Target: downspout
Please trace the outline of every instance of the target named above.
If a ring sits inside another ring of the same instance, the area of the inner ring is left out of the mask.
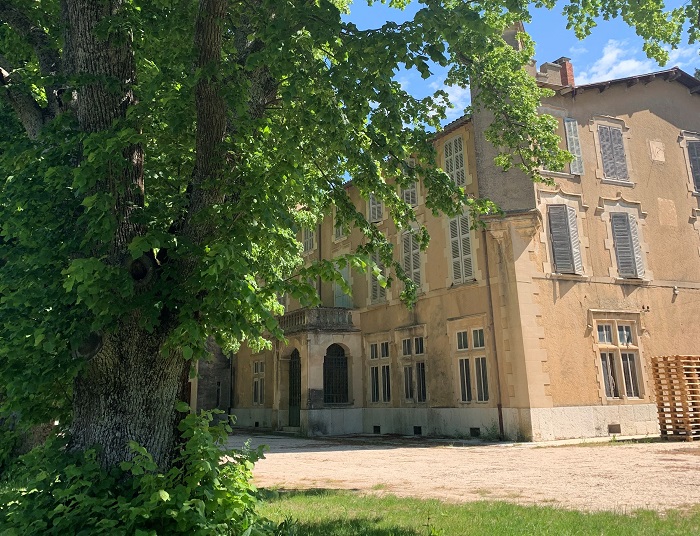
[[[317,227],[317,239],[318,261],[322,261],[321,240],[321,232],[322,226],[320,223]],[[317,284],[319,301],[321,307],[323,306],[322,295],[322,280],[320,276],[317,279]]]
[[[501,439],[505,437],[503,417],[501,384],[500,371],[498,356],[494,323],[495,323],[494,316],[492,296],[492,290],[490,278],[490,273],[487,240],[487,232],[485,228],[482,231],[485,259],[485,269],[487,292],[487,297],[489,313],[489,330],[492,334],[493,348],[493,352],[496,371],[497,385],[497,406],[499,430],[499,434]]]

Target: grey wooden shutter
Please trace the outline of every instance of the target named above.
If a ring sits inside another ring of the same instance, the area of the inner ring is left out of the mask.
[[[572,174],[581,175],[584,173],[584,169],[581,148],[578,131],[578,124],[576,120],[572,118],[565,118],[564,121],[565,131],[568,151],[574,156],[574,160],[570,164],[570,171]]]
[[[414,181],[410,186],[401,189],[402,195],[402,199],[408,204],[412,206],[417,206],[417,185]]]
[[[700,192],[700,141],[688,141],[687,146],[688,154],[690,163],[695,192]]]
[[[575,274],[583,274],[583,267],[578,227],[577,213],[576,209],[570,206],[567,206],[569,229],[571,241],[572,254],[574,269]]]
[[[350,295],[345,294],[342,288],[339,284],[335,283],[334,286],[334,303],[335,307],[352,308],[352,299]],[[343,278],[345,282],[349,285],[350,281],[349,272],[349,266],[345,265],[340,271]]]
[[[370,222],[377,222],[381,221],[383,214],[383,209],[382,202],[375,197],[374,194],[370,194],[369,205],[369,210]]]
[[[621,128],[610,128],[612,143],[613,154],[615,165],[615,177],[619,180],[629,180],[623,140]]]
[[[458,217],[450,220],[449,224],[450,228],[450,235],[451,255],[453,271],[453,282],[457,283],[461,283],[463,280],[460,245],[459,226]]]
[[[469,219],[467,215],[459,217],[460,222],[461,248],[463,271],[463,277],[464,281],[473,279],[473,267],[470,234],[470,230]]]
[[[612,146],[612,140],[610,132],[610,127],[599,124],[598,128],[601,156],[603,166],[604,178],[615,178],[615,164]]]
[[[575,273],[575,265],[573,257],[572,244],[570,233],[569,217],[566,205],[548,205],[548,211],[549,227],[554,268],[555,273]]]
[[[463,145],[461,136],[457,136],[453,142],[454,146],[455,170],[455,178],[454,176],[455,184],[459,187],[465,187],[465,167]]]
[[[617,259],[618,269],[619,276],[633,278],[642,277],[644,273],[644,269],[641,254],[641,247],[639,239],[636,220],[633,215],[617,212],[611,214],[611,224],[613,235],[614,246]]]
[[[417,239],[411,234],[404,234],[403,241],[404,268],[408,277],[412,279],[417,286],[420,286],[421,281],[420,266],[420,249]]]
[[[380,285],[378,277],[373,274],[370,274],[371,282],[371,300],[374,301],[383,300],[386,296],[386,288]],[[383,275],[384,266],[379,257],[379,253],[372,253],[372,261],[377,264],[380,271]]]

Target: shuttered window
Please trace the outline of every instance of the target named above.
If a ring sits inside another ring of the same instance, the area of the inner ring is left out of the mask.
[[[371,301],[374,302],[385,300],[386,296],[386,288],[380,284],[378,274],[377,276],[374,272],[370,273],[371,285]],[[373,253],[371,256],[372,261],[376,264],[383,276],[384,270],[384,266],[381,261],[378,253]]]
[[[576,120],[572,118],[564,118],[564,124],[568,151],[574,156],[574,160],[570,164],[570,173],[577,175],[582,175],[584,172],[583,161],[581,148],[578,131],[578,124]]]
[[[334,303],[335,307],[348,308],[353,308],[352,297],[344,292],[342,288],[338,283],[334,283]],[[350,284],[349,270],[349,266],[345,265],[340,271],[343,278],[346,284]]]
[[[411,206],[417,206],[417,184],[415,181],[405,188],[401,187],[401,193],[403,201]]]
[[[558,205],[548,205],[548,211],[549,231],[552,249],[554,273],[583,274],[583,268],[578,229],[576,210],[572,207],[562,204]]]
[[[304,227],[303,232],[303,249],[304,253],[307,253],[314,249],[314,244],[315,234],[313,230]]]
[[[445,142],[444,151],[445,170],[458,187],[464,187],[466,174],[465,169],[465,161],[464,157],[463,144],[461,136],[457,136]]]
[[[687,146],[688,154],[692,173],[692,177],[695,191],[700,193],[700,141],[688,141]]]
[[[403,259],[404,269],[408,277],[412,279],[416,286],[420,287],[421,283],[420,258],[420,250],[419,243],[415,236],[407,232],[403,237]]]
[[[623,278],[642,278],[644,275],[644,267],[641,252],[641,248],[636,219],[633,215],[620,212],[611,213],[611,223],[614,246],[617,262],[619,276]]]
[[[383,216],[383,207],[382,202],[375,197],[374,194],[370,194],[369,205],[369,222],[375,223],[381,221]]]
[[[603,166],[604,178],[623,181],[628,181],[629,179],[623,139],[621,128],[603,125],[598,125],[598,132]]]
[[[470,227],[468,215],[462,215],[449,221],[450,235],[450,243],[452,264],[453,282],[458,283],[469,281],[474,279],[473,270],[473,262],[471,246]]]

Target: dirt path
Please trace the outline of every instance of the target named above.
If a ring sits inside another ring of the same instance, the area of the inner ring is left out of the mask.
[[[289,489],[323,488],[351,490],[454,501],[503,500],[525,504],[543,504],[583,510],[606,510],[626,512],[641,508],[661,511],[672,508],[683,508],[700,503],[700,443],[629,443],[558,446],[538,446],[531,444],[509,444],[487,445],[469,442],[458,442],[452,445],[424,440],[390,440],[366,438],[312,440],[288,437],[255,435],[253,445],[265,444],[271,447],[265,459],[258,462],[254,471],[256,486]],[[240,434],[231,437],[229,444],[238,448],[248,436]]]

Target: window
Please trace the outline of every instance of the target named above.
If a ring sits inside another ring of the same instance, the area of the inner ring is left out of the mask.
[[[379,402],[379,367],[375,366],[370,368],[370,374],[371,396],[371,401],[374,403]]]
[[[421,337],[415,337],[414,340],[414,351],[415,355],[420,355],[424,353],[424,339],[421,335]]]
[[[691,171],[693,184],[695,192],[700,192],[700,140],[687,142],[687,150]]]
[[[265,361],[255,361],[253,364],[253,392],[252,401],[253,405],[264,405],[265,397],[265,381],[264,377],[265,369]]]
[[[460,350],[467,350],[468,348],[468,332],[466,331],[461,331],[457,332],[457,349]]]
[[[572,118],[564,118],[564,125],[568,151],[574,156],[574,160],[570,164],[570,173],[576,175],[582,175],[584,171],[582,154],[578,131],[578,124],[576,120]]]
[[[381,200],[377,199],[374,194],[370,194],[369,203],[369,221],[372,223],[376,223],[381,221],[383,216],[383,206]]]
[[[461,400],[463,402],[471,402],[472,400],[471,374],[470,369],[470,360],[465,358],[466,359],[459,359],[460,380]]]
[[[389,341],[385,341],[380,343],[381,357],[385,358],[389,357]]]
[[[597,328],[598,336],[598,342],[603,343],[612,344],[612,326],[609,324],[598,324]]]
[[[465,169],[465,164],[462,139],[461,136],[457,136],[445,142],[444,151],[444,159],[445,163],[444,170],[452,179],[458,187],[464,187],[466,174]]]
[[[425,369],[425,362],[417,362],[416,365],[417,389],[417,402],[425,402],[427,399],[426,376]]]
[[[450,232],[450,241],[452,265],[453,283],[459,283],[469,281],[473,279],[473,260],[472,256],[469,217],[465,214],[456,218],[450,220],[449,224]]]
[[[417,206],[417,182],[413,181],[409,186],[401,188],[401,196],[404,202],[412,206]]]
[[[342,224],[338,220],[337,208],[335,206],[333,209],[334,233],[334,240],[338,241],[346,237],[345,232]]]
[[[381,369],[382,377],[382,402],[389,402],[391,398],[391,393],[390,370],[390,365],[382,365]]]
[[[384,266],[377,252],[371,254],[371,259],[377,266],[379,273],[372,272],[370,273],[371,291],[371,303],[386,300],[386,287],[381,285],[378,277],[384,273]]]
[[[548,218],[554,270],[556,273],[569,274],[583,274],[583,267],[580,246],[576,210],[572,207],[561,204],[548,205]]]
[[[413,366],[404,366],[404,396],[406,400],[413,400],[414,398],[413,370]]]
[[[640,381],[639,377],[640,371],[639,353],[634,326],[634,322],[612,320],[604,322],[597,323],[597,339],[600,352],[600,363],[605,397],[609,399],[619,399],[623,393],[625,398],[641,398]]]
[[[402,340],[402,355],[405,356],[410,356],[412,353],[412,342],[410,338],[407,338]]]
[[[618,127],[603,125],[598,125],[598,133],[604,178],[607,179],[621,181],[629,181],[622,129]]]
[[[477,357],[475,360],[475,366],[477,393],[477,402],[483,402],[488,401],[489,397],[488,383],[487,366],[485,357]]]
[[[403,263],[406,274],[410,279],[412,279],[416,286],[420,287],[421,281],[420,258],[420,247],[417,239],[412,233],[406,233],[403,237]]]
[[[305,254],[311,252],[314,248],[315,237],[315,233],[312,229],[304,228],[302,234],[303,232],[303,251]]]
[[[343,348],[337,344],[332,344],[327,348],[323,366],[323,373],[324,403],[329,404],[344,404],[348,402],[348,370],[347,359]]]
[[[636,219],[634,215],[623,212],[612,212],[610,215],[614,247],[617,262],[618,274],[621,278],[642,278],[644,275],[644,267],[638,230]]]
[[[377,359],[378,357],[378,345],[377,343],[373,343],[371,344],[370,345],[370,359]]]
[[[334,306],[340,308],[353,308],[352,296],[345,293],[341,285],[334,283]],[[346,285],[350,286],[350,267],[346,265],[339,270]]]
[[[484,331],[481,327],[477,329],[473,329],[472,332],[473,348],[485,348]]]

